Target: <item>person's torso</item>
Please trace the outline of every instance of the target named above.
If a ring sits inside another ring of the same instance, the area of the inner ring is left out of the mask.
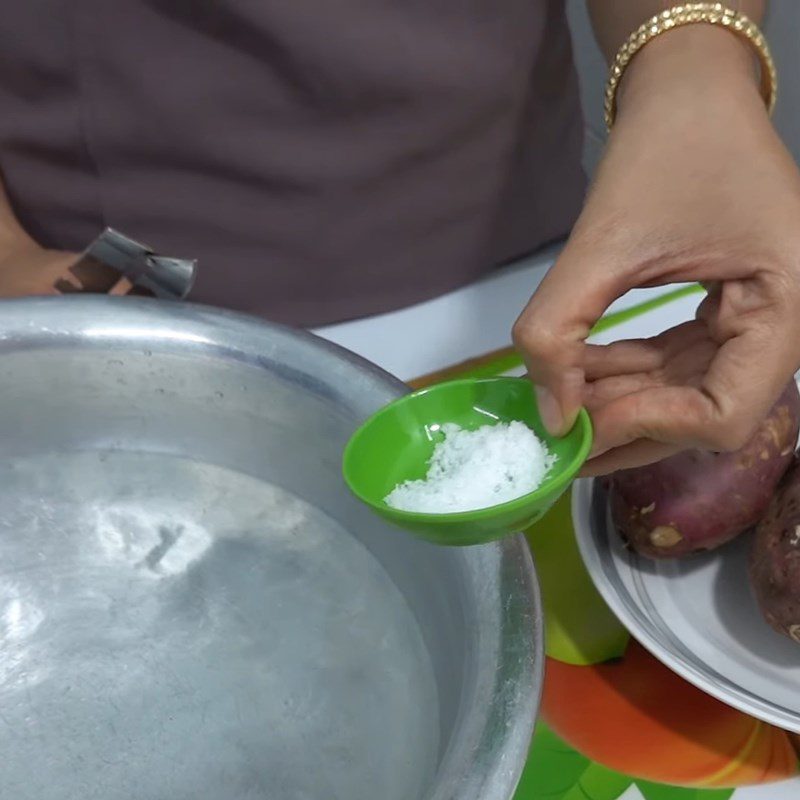
[[[581,123],[563,0],[205,0],[32,0],[10,6],[0,22],[0,162],[14,208],[30,233],[47,246],[80,249],[107,224],[168,254],[200,258],[194,299],[313,325],[403,305],[472,280],[490,268],[567,232],[582,199]]]

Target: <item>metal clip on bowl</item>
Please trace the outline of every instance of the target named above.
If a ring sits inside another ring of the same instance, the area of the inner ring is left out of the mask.
[[[96,293],[116,295],[140,295],[172,300],[181,300],[185,298],[193,286],[196,274],[196,261],[162,256],[155,253],[147,246],[135,241],[108,227],[84,252],[75,264],[66,269],[64,274],[55,281],[54,288],[60,294],[85,293]]]

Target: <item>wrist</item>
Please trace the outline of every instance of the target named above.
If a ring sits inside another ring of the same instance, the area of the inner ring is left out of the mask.
[[[634,58],[628,67],[618,90],[617,100],[619,117],[656,104],[677,111],[694,106],[706,110],[725,103],[735,103],[742,111],[750,109],[766,117],[765,105],[759,91],[757,58],[749,44],[722,27],[708,24],[695,24],[677,28],[653,39]]]

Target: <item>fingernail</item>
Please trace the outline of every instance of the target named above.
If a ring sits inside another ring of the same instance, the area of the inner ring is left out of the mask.
[[[552,436],[560,436],[563,432],[564,419],[559,405],[557,401],[550,391],[544,387],[536,386],[535,388],[539,413],[545,428]]]

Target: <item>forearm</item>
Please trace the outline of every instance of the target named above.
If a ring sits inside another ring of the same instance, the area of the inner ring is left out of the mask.
[[[0,178],[0,297],[16,297],[32,295],[54,294],[56,281],[63,276],[65,270],[75,262],[76,254],[43,248],[26,232],[16,217],[2,182]]]
[[[590,474],[606,474],[659,460],[682,449],[735,450],[748,441],[800,364],[800,317],[796,314],[800,293],[800,174],[771,124],[754,70],[758,48],[717,23],[687,24],[658,32],[635,53],[624,70],[610,138],[582,211],[565,246],[515,326],[515,339],[542,399],[543,422],[557,434],[567,429],[582,405],[591,413],[595,434],[593,455],[586,470]],[[694,319],[644,342],[620,342],[603,347],[586,345],[587,334],[613,303],[632,289],[697,281],[713,287]],[[597,1],[592,4],[599,39],[610,58],[633,31],[667,3]],[[741,11],[760,20],[763,4],[741,3]]]
[[[19,249],[33,246],[34,242],[20,224],[12,208],[3,184],[0,177],[0,257],[3,257]]]

